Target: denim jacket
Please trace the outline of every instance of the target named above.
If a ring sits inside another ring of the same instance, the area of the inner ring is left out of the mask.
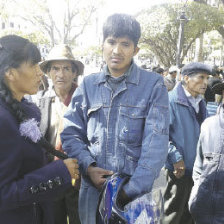
[[[151,190],[154,180],[159,174],[161,168],[164,164],[167,155],[168,145],[168,130],[169,122],[168,99],[167,90],[163,82],[163,78],[157,74],[148,72],[140,68],[134,64],[129,76],[123,81],[121,86],[114,94],[106,80],[105,72],[90,75],[85,77],[81,85],[77,89],[74,94],[68,111],[65,115],[64,130],[61,135],[63,148],[70,157],[77,157],[83,178],[81,188],[93,186],[86,175],[87,169],[90,164],[94,163],[99,167],[116,172],[128,174],[132,176],[129,182],[125,185],[124,190],[129,197],[135,197]]]
[[[198,144],[197,150],[197,154],[193,170],[193,174],[194,186],[193,186],[189,202],[189,207],[192,214],[195,220],[199,224],[213,224],[224,223],[224,166],[224,111],[223,107],[219,107],[217,115],[207,118],[202,125],[201,132]]]
[[[197,144],[200,132],[200,124],[198,123],[194,109],[191,105],[185,94],[184,90],[180,82],[169,94],[170,108],[170,118],[169,141],[170,139],[169,146],[168,155],[166,163],[166,168],[173,172],[173,164],[183,159],[185,164],[186,169],[185,174],[191,176],[192,174],[193,166],[196,154]],[[208,116],[204,99],[199,103],[200,111],[203,120]]]

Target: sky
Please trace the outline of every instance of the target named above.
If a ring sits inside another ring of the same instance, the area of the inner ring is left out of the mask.
[[[100,11],[104,17],[104,15],[109,15],[115,13],[121,13],[134,14],[140,10],[144,8],[149,8],[149,7],[157,4],[161,4],[167,2],[176,1],[174,0],[105,0],[105,4],[101,10],[100,8]],[[57,12],[57,13],[61,11],[62,6],[60,3],[60,1],[57,1],[57,4],[55,4],[55,0],[48,0],[49,4],[52,6],[53,10]]]
[[[157,4],[161,4],[172,0],[106,0],[106,5],[105,3],[104,9],[106,13],[111,14],[116,12],[119,13],[123,13],[134,14],[142,9],[147,8],[151,8],[149,7]]]
[[[100,8],[98,8],[98,30],[101,30],[102,26],[103,23],[108,16],[114,13],[125,13],[129,14],[134,15],[142,9],[147,8],[149,8],[154,5],[165,3],[173,1],[177,1],[175,0],[105,0],[105,4]],[[61,30],[64,26],[64,23],[62,17],[58,16],[61,14],[63,8],[63,4],[59,4],[64,1],[57,1],[57,5],[55,0],[48,0],[49,6],[53,16]],[[86,29],[85,32],[85,36],[87,36],[88,41],[86,42],[90,45],[91,45],[93,41],[95,43],[96,41],[92,36],[93,31],[95,34],[96,30],[95,27],[90,28],[89,26],[87,31]],[[97,34],[96,37],[98,39]],[[94,3],[94,0],[90,0],[93,1]]]

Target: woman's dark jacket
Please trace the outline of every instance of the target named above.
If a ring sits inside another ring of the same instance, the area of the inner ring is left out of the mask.
[[[45,154],[41,147],[37,144],[20,135],[19,128],[19,124],[4,102],[0,98],[0,219],[2,224],[54,224],[52,209],[52,203],[55,196],[61,193],[69,187],[71,186],[71,177],[63,161],[59,160],[51,163],[45,166]],[[37,107],[33,104],[23,100],[21,104],[29,118],[34,118],[38,121],[40,121],[40,113]]]

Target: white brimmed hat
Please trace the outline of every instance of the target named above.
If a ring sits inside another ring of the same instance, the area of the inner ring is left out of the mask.
[[[61,45],[57,45],[52,48],[47,57],[46,60],[43,61],[39,63],[41,70],[45,73],[47,73],[48,65],[49,67],[49,62],[56,61],[71,61],[76,66],[78,71],[77,72],[78,75],[82,75],[84,70],[84,66],[82,62],[75,59],[72,53],[71,49],[68,45],[64,44],[59,44]]]

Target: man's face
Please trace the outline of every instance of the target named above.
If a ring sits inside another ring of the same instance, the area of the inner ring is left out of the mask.
[[[121,37],[117,38],[110,36],[105,39],[105,40],[103,44],[103,55],[110,72],[112,76],[114,76],[118,77],[127,71],[131,63],[132,58],[138,53],[139,49],[138,47],[135,47],[134,42],[127,37]]]
[[[200,94],[204,94],[207,88],[207,86],[209,75],[205,73],[197,73],[196,75],[190,76],[184,76],[184,80],[186,84],[186,86],[185,86],[189,93],[194,97],[198,96]]]
[[[72,70],[72,63],[69,61],[55,61],[51,62],[51,67],[49,73],[49,75],[52,80],[55,89],[64,90],[70,91],[72,84],[73,80],[75,79],[77,75],[75,71],[74,73]]]

